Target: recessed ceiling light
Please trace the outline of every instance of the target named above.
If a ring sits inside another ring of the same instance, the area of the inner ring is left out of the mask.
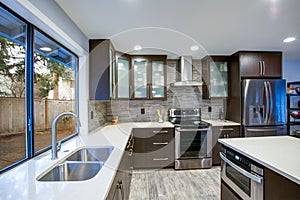
[[[288,37],[282,41],[286,43],[290,42],[295,41],[296,38],[294,37]]]
[[[191,46],[190,49],[191,51],[195,51],[199,50],[199,46],[195,45]]]
[[[134,47],[134,51],[135,49],[137,51],[142,49],[142,46],[140,45],[135,45]]]
[[[49,47],[41,47],[40,50],[48,52],[52,51],[53,50]]]

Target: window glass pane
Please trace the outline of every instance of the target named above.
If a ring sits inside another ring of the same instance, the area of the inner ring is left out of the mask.
[[[162,61],[152,61],[152,96],[157,98],[164,97],[164,62]]]
[[[134,98],[146,98],[147,96],[147,62],[148,61],[144,60],[137,59],[133,61],[134,73]]]
[[[24,44],[26,33],[26,24],[0,7],[0,111],[0,166],[0,170],[26,157],[26,136],[25,93],[25,44]]]
[[[34,33],[34,113],[35,117],[34,130],[34,138],[35,152],[40,150],[50,145],[51,145],[51,123],[55,116],[63,112],[69,111],[75,113],[76,113],[75,102],[76,95],[75,94],[77,59],[72,53],[39,31],[35,30]],[[75,126],[73,118],[67,117],[62,117],[57,124],[57,139],[61,140],[75,133]]]
[[[129,61],[121,58],[119,58],[118,61],[118,81],[118,98],[129,98],[129,65]]]

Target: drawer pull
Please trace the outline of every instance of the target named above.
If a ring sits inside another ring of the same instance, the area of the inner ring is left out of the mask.
[[[153,131],[153,133],[168,133],[167,129],[166,131]]]
[[[234,131],[234,129],[232,128],[223,128],[225,129],[220,129],[220,131]]]
[[[166,142],[153,142],[153,145],[168,145],[170,143]]]
[[[167,158],[153,158],[154,161],[167,161],[169,159]]]

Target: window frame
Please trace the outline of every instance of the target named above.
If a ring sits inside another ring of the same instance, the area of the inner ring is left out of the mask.
[[[72,51],[57,40],[48,35],[48,34],[39,28],[29,22],[21,16],[0,2],[0,7],[7,12],[18,19],[26,24],[25,40],[24,44],[25,48],[25,94],[25,113],[24,117],[26,118],[25,139],[26,137],[25,146],[26,144],[25,154],[25,158],[21,159],[10,165],[4,168],[0,169],[0,174],[1,174],[41,154],[51,149],[51,145],[44,148],[35,152],[34,149],[34,113],[34,31],[36,30],[43,34],[51,40],[52,40],[58,44],[63,48],[73,54],[76,59],[75,62],[74,72],[75,74],[75,114],[79,116],[79,56]],[[77,136],[79,132],[75,132],[75,133],[64,138],[60,140],[62,143],[67,141]]]

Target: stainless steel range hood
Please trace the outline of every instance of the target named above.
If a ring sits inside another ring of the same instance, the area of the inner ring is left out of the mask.
[[[198,81],[192,80],[192,56],[181,56],[180,59],[180,64],[181,80],[178,82],[172,83],[171,86],[177,86],[175,87],[184,86],[201,86],[202,84],[203,83]]]

